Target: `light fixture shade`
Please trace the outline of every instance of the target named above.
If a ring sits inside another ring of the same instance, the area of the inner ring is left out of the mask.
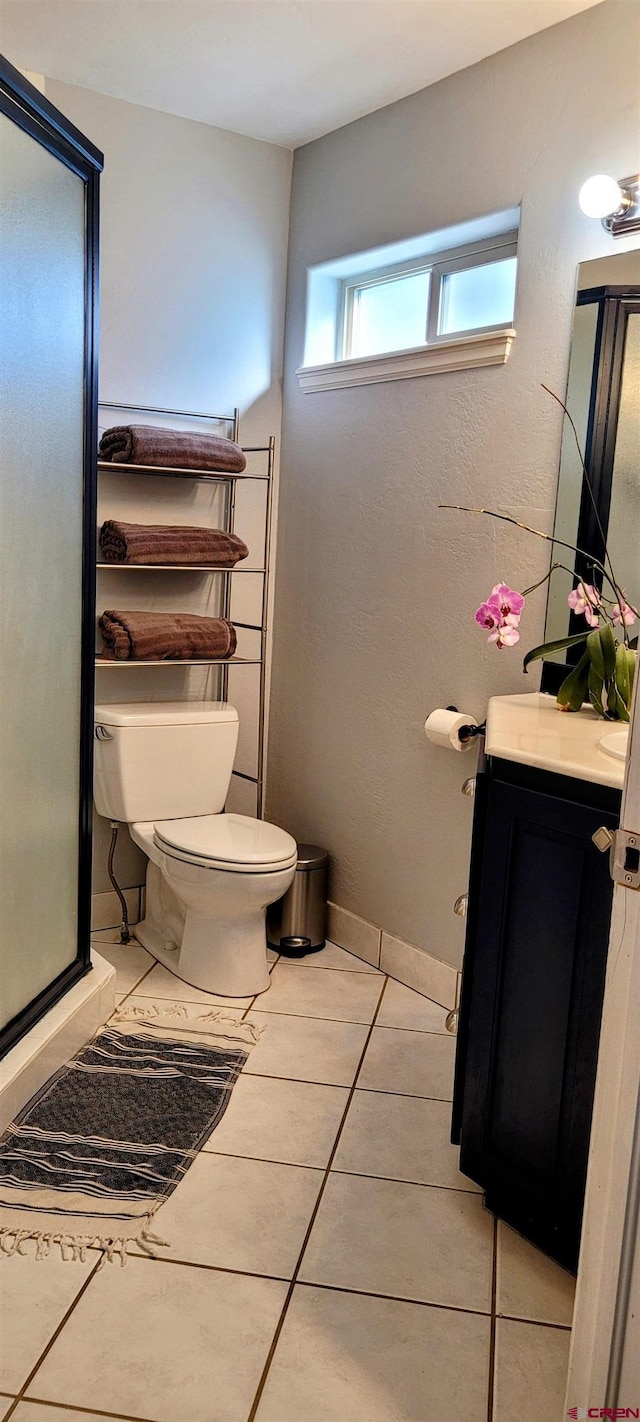
[[[579,193],[579,205],[584,214],[590,218],[601,219],[611,216],[619,210],[623,202],[624,194],[619,182],[607,175],[599,174],[591,177],[582,186]]]

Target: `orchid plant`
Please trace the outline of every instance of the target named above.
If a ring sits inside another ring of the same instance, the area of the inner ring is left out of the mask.
[[[584,617],[585,627],[576,634],[535,647],[524,657],[523,668],[525,672],[533,661],[566,648],[585,644],[579,661],[570,669],[557,694],[557,704],[562,711],[578,711],[587,698],[598,715],[606,719],[628,721],[637,659],[637,636],[631,643],[629,631],[640,615],[627,600],[615,577],[609,554],[605,549],[603,562],[589,557],[589,562],[603,587],[580,580],[567,597],[568,606],[577,617]],[[520,639],[520,622],[526,598],[544,584],[558,568],[574,573],[561,562],[554,562],[547,575],[531,587],[521,592],[499,582],[475,613],[475,621],[489,633],[487,640],[499,649],[516,645]],[[471,509],[453,505],[440,505],[440,507],[487,515],[513,524],[531,534],[570,549],[582,557],[587,557],[582,550],[520,522],[511,516],[484,509]],[[550,389],[543,387],[560,405],[572,428],[582,463],[586,483],[604,542],[604,536],[574,422],[562,401]]]

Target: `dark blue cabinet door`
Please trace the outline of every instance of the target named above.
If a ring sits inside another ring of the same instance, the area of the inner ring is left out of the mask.
[[[590,838],[599,825],[617,826],[620,796],[616,792],[494,761],[489,768],[475,819],[479,848],[473,859],[454,1120],[458,1122],[462,1170],[485,1189],[487,1207],[573,1270],[577,1263],[606,962],[612,892],[607,857],[598,853]]]

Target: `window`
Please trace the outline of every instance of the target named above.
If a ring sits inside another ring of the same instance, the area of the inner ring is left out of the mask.
[[[516,234],[512,232],[499,239],[434,255],[427,260],[416,258],[410,262],[344,277],[341,284],[341,317],[338,323],[336,361],[363,358],[430,345],[457,336],[502,329],[511,326],[514,313],[516,273]]]
[[[516,275],[516,256],[520,208],[510,208],[368,249],[330,257],[308,268],[303,359],[297,373],[301,389],[308,392],[505,364],[515,336],[513,328]]]

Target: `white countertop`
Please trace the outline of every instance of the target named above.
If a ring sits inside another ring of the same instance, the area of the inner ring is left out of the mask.
[[[616,760],[599,748],[598,741],[619,724],[603,721],[590,707],[574,713],[560,711],[553,696],[539,693],[494,697],[489,700],[485,745],[487,755],[538,767],[544,770],[619,789],[623,786],[624,762]]]

